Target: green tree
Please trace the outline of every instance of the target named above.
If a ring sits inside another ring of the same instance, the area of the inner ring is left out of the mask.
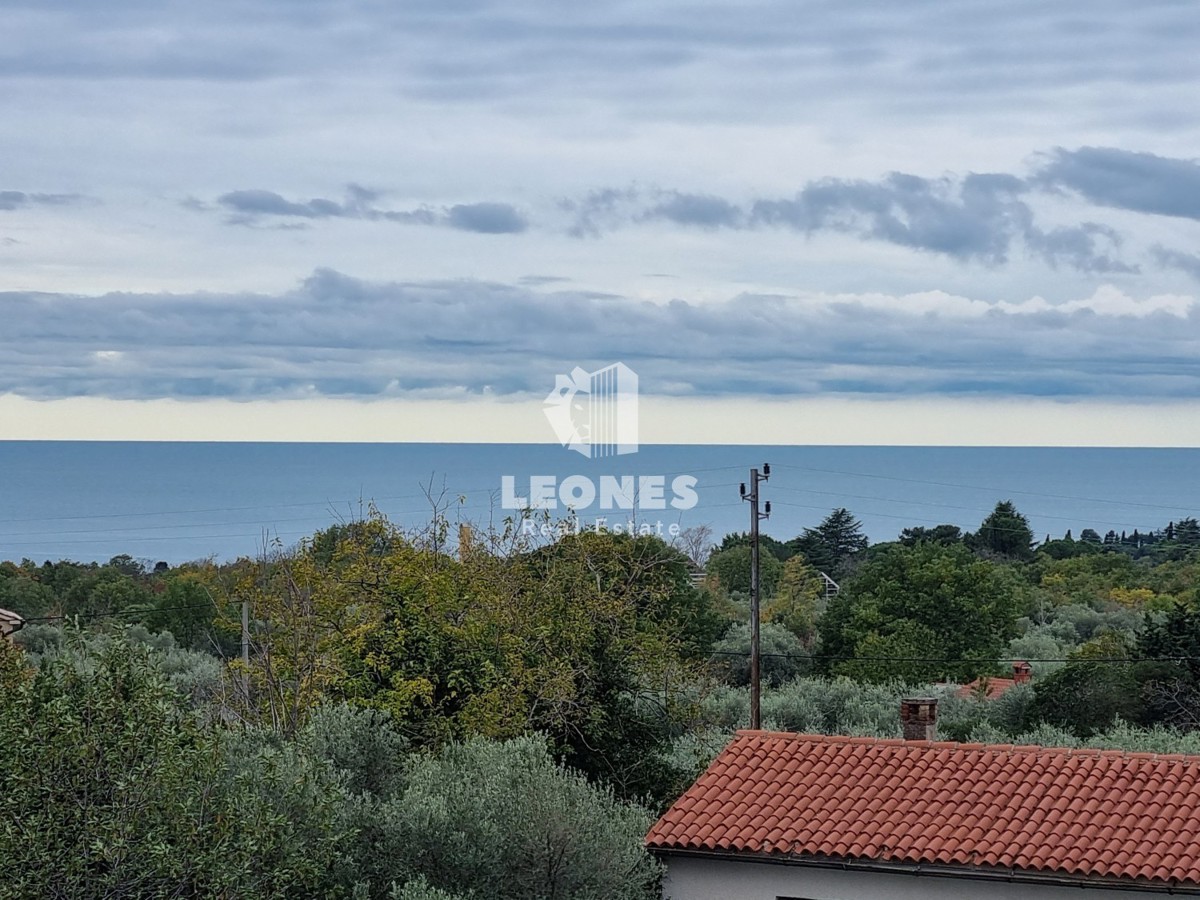
[[[262,626],[256,630],[252,669],[256,716],[291,734],[302,728],[309,710],[324,700],[343,700],[385,710],[413,746],[434,748],[475,734],[504,739],[537,729],[549,736],[556,751],[573,766],[614,786],[623,797],[659,792],[670,780],[662,758],[677,705],[690,702],[687,692],[725,622],[712,612],[710,595],[693,588],[687,558],[657,538],[591,531],[568,535],[548,546],[505,555],[477,546],[453,557],[405,539],[387,520],[374,519],[332,543],[244,570],[232,598],[249,597]]]
[[[760,551],[773,556],[781,562],[785,562],[794,554],[788,545],[769,535],[759,534]],[[748,532],[732,532],[725,535],[720,544],[714,548],[714,553],[742,546],[750,546],[750,536]]]
[[[172,632],[181,646],[199,649],[210,649],[223,643],[214,628],[218,610],[201,573],[185,572],[168,577],[161,592],[153,595],[140,606],[127,610],[126,619],[135,618],[151,630]],[[235,648],[227,644],[224,648],[231,653]]]
[[[739,544],[713,554],[709,559],[706,570],[709,575],[715,576],[721,587],[729,593],[749,594],[751,575],[751,550],[748,544]],[[775,594],[784,566],[774,555],[760,550],[760,565],[759,563],[761,597],[765,598]]]
[[[423,877],[418,877],[407,882],[403,885],[395,885],[388,896],[388,900],[465,900],[461,895],[445,891],[433,886]]]
[[[955,679],[964,677],[957,674],[958,668],[939,661],[930,662],[941,658],[930,649],[940,645],[940,636],[934,629],[921,622],[910,619],[901,619],[883,633],[871,631],[854,645],[854,659],[833,662],[833,671],[859,681],[873,683],[896,681],[913,684],[931,681],[931,671],[953,671]]]
[[[51,589],[39,581],[27,576],[24,572],[19,571],[7,576],[0,574],[0,608],[7,609],[27,618],[46,615],[54,609],[56,599]]]
[[[559,646],[548,661],[554,684],[563,684],[563,671],[570,672],[571,689],[559,703],[546,702],[529,724],[550,736],[570,766],[613,786],[621,797],[659,796],[671,777],[662,755],[669,743],[669,720],[693,682],[701,665],[695,654],[706,651],[723,623],[708,610],[709,596],[692,588],[686,558],[654,537],[586,532],[567,536],[529,559],[527,599],[533,606],[521,616],[523,627],[536,634],[546,632],[548,620],[559,623]]]
[[[764,684],[779,685],[810,670],[812,665],[804,646],[791,631],[778,624],[768,622],[760,625],[760,671]],[[727,682],[738,687],[748,685],[750,681],[750,629],[747,623],[739,622],[733,624],[723,639],[714,646],[714,662],[727,673]]]
[[[70,582],[69,586],[60,593],[62,609],[68,616],[81,615],[92,617],[105,616],[118,616],[131,607],[141,607],[150,601],[149,592],[141,582],[117,568],[105,566],[88,572]]]
[[[1035,698],[1029,711],[1032,717],[1055,726],[1069,729],[1078,736],[1087,737],[1108,727],[1118,718],[1131,722],[1140,721],[1144,708],[1136,662],[1129,642],[1124,635],[1108,632],[1090,641],[1071,654],[1068,665],[1037,681],[1034,686]]]
[[[815,637],[816,622],[825,598],[825,582],[815,568],[808,564],[802,556],[794,556],[785,563],[776,591],[763,609],[764,621],[779,623],[799,639],[803,646],[811,646]]]
[[[1146,702],[1145,721],[1166,723],[1189,730],[1200,729],[1200,609],[1184,603],[1176,603],[1163,615],[1146,617],[1145,626],[1137,638],[1136,655],[1143,660],[1138,672]]]
[[[1033,535],[1027,518],[1018,511],[1012,501],[1006,500],[998,502],[992,513],[986,517],[972,539],[972,544],[978,549],[986,550],[999,555],[1015,559],[1027,560],[1033,557]]]
[[[818,570],[837,578],[844,574],[851,559],[868,547],[868,539],[862,531],[861,523],[845,508],[834,509],[816,528],[806,528],[801,535],[788,542],[788,547],[795,552],[802,554],[807,561]]]
[[[971,661],[999,656],[1015,632],[1016,619],[1026,606],[1025,589],[1020,577],[1002,565],[979,559],[961,545],[921,544],[909,548],[895,544],[867,561],[831,602],[819,625],[824,654],[834,657],[872,657],[870,666],[858,665],[856,659],[832,660],[832,671],[877,679],[911,676],[911,663],[897,661],[895,665],[873,658],[886,656],[946,659],[950,664],[923,664],[924,681],[941,676],[964,678],[988,672],[992,663]]]
[[[900,543],[910,546],[923,542],[947,544],[957,543],[964,538],[960,527],[949,524],[944,524],[929,528],[918,526],[910,527],[903,529],[899,536]]]
[[[1175,530],[1174,537],[1175,541],[1181,545],[1192,547],[1200,546],[1200,523],[1193,517],[1189,517],[1175,523]]]

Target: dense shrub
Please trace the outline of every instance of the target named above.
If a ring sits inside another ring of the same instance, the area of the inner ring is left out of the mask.
[[[527,737],[498,743],[479,739],[448,747],[436,756],[414,757],[408,772],[406,789],[386,810],[395,839],[392,847],[396,864],[410,877],[421,876],[438,888],[503,900],[620,900],[653,897],[659,871],[641,845],[653,817],[647,810],[622,802],[556,763],[541,738]]]
[[[761,680],[763,684],[778,685],[812,669],[812,662],[801,640],[783,625],[767,622],[760,625]],[[713,646],[713,662],[724,672],[728,683],[735,685],[748,685],[750,680],[750,646],[751,640],[749,623],[740,622],[732,624],[723,638]]]
[[[138,897],[239,895],[249,897],[320,896],[340,838],[333,827],[336,790],[322,772],[288,750],[271,748],[198,727],[145,649],[117,640],[91,653],[70,641],[31,674],[18,652],[0,640],[0,769],[7,776],[0,797],[0,856],[5,862],[5,887],[13,896]]]

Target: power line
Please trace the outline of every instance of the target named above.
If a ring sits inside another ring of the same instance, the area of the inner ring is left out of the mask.
[[[126,544],[139,544],[148,542],[190,540],[205,540],[231,538],[261,537],[261,531],[253,534],[239,533],[233,534],[173,535],[141,538],[135,537],[114,537],[91,539],[73,539],[65,543],[71,546],[83,544],[112,544],[117,541]],[[45,545],[45,541],[5,541],[3,545],[15,547],[32,545],[37,546]],[[277,532],[273,533],[275,537],[302,537],[310,535],[311,531],[295,531],[293,532]]]
[[[342,504],[381,503],[403,500],[428,498],[428,493],[421,493],[375,497],[363,497],[332,500],[310,501],[247,506],[211,507],[169,510],[148,510],[123,513],[104,513],[67,516],[48,516],[0,519],[0,525],[44,522],[128,518],[206,513],[260,511],[264,509],[285,509]],[[667,478],[678,475],[724,471],[740,469],[740,464],[689,469],[655,474]],[[496,484],[481,487],[453,490],[447,486],[447,492],[457,497],[484,494],[496,494],[501,490]],[[707,488],[729,486],[728,482],[721,485],[703,485]],[[631,477],[637,477],[637,473],[629,473]]]
[[[794,660],[833,661],[903,662],[937,664],[959,664],[966,665],[982,663],[1085,663],[1127,664],[1143,662],[1185,662],[1200,661],[1200,656],[1172,656],[1150,657],[1043,658],[1020,657],[996,658],[981,657],[968,659],[954,658],[844,655],[794,654],[765,653],[760,656],[765,657]],[[720,656],[749,657],[749,651],[732,651],[712,650],[709,655]]]
[[[76,535],[114,535],[115,537],[91,540],[83,539],[72,539],[66,542],[71,544],[92,543],[104,543],[127,540],[135,543],[153,540],[172,540],[241,537],[246,536],[241,534],[198,535],[180,534],[156,538],[120,537],[129,532],[138,532],[261,525],[263,520],[247,521],[133,525],[129,527],[36,532],[0,532],[0,546],[19,546],[42,545],[45,541],[19,540],[8,540],[9,537],[28,537],[32,536],[61,537]],[[407,516],[430,511],[428,506],[416,509],[387,511],[388,516]],[[292,523],[313,521],[311,517],[267,520],[273,523]],[[738,482],[705,485],[705,489],[734,486]],[[704,508],[721,508],[740,505],[736,503],[724,504],[713,504]],[[607,515],[615,515],[624,511],[618,509],[599,511]],[[469,504],[455,505],[453,510],[472,509]],[[285,532],[289,536],[303,536],[310,532]]]
[[[205,604],[167,607],[159,607],[90,613],[63,614],[51,616],[23,617],[25,622],[58,621],[78,619],[113,618],[128,614],[134,614],[141,616],[153,613],[199,609],[206,609],[210,610],[218,608],[214,602]]]
[[[1015,663],[1118,664],[1133,664],[1143,662],[1200,662],[1200,656],[1188,655],[1144,657],[1093,657],[1083,658],[1061,657],[1044,658],[1030,657],[975,657],[969,659],[938,657],[814,654],[788,654],[760,652],[762,658],[817,661],[897,662],[948,665],[971,665],[983,663]],[[142,615],[162,612],[217,609],[218,605],[214,603],[199,604],[146,609],[29,617],[24,617],[25,622],[65,621],[79,619],[114,618],[131,613]],[[750,651],[722,650],[710,650],[709,656],[750,657]]]
[[[862,500],[941,508],[987,515],[994,510],[975,507],[968,507],[930,501],[860,495],[783,486],[777,486],[779,490],[803,494],[812,494]],[[1040,519],[1050,519],[1071,522],[1079,522],[1079,516],[1062,516],[1037,512],[1030,514]],[[1144,526],[1133,523],[1092,520],[1092,525],[1115,526],[1123,528],[1140,528]],[[871,515],[887,516],[887,514],[871,512]]]
[[[949,524],[937,519],[910,516],[877,512],[871,511],[870,516],[893,519],[910,523],[934,525]],[[828,507],[797,503],[787,500],[777,501],[781,505],[797,509],[804,509],[820,511],[829,509]],[[1023,534],[1028,531],[1032,534],[1032,525],[1029,529],[998,526],[987,526],[987,531],[1018,534]],[[1086,543],[1077,539],[1076,543]],[[794,491],[799,489],[790,489]]]
[[[775,467],[812,472],[901,482],[973,490],[984,490],[1001,495],[1010,494],[1039,497],[1053,499],[1112,504],[1126,506],[1137,506],[1168,511],[1189,513],[1194,511],[1190,508],[1133,501],[1115,500],[1111,498],[1082,497],[1073,495],[1067,495],[974,485],[960,483],[908,478],[901,476],[827,469],[787,464],[782,464]]]

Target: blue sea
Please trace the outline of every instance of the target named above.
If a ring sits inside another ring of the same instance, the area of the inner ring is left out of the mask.
[[[332,523],[361,517],[370,503],[401,525],[416,526],[430,519],[427,491],[442,496],[452,521],[498,522],[512,512],[502,509],[501,478],[512,475],[519,495],[527,494],[530,476],[665,476],[669,501],[672,478],[694,476],[698,501],[693,509],[641,510],[636,517],[639,524],[687,527],[708,524],[716,536],[748,527],[749,510],[738,494],[750,467],[771,463],[771,476],[761,493],[773,506],[763,531],[784,540],[819,522],[832,508],[847,506],[861,521],[872,542],[893,539],[904,526],[950,523],[974,530],[999,499],[1013,499],[1040,537],[1091,528],[1100,532],[1150,530],[1200,511],[1200,449],[960,448],[653,445],[625,457],[591,460],[556,445],[442,444],[51,442],[0,442],[0,559],[104,561],[118,554],[174,564],[198,558],[230,559],[257,553],[266,537],[289,545]],[[593,507],[578,510],[585,525],[604,515],[610,524],[628,522],[630,514]]]

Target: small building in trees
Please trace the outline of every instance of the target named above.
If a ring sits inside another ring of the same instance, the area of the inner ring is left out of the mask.
[[[0,609],[0,636],[11,640],[11,635],[16,631],[20,630],[25,624],[24,619],[16,613],[4,609]]]
[[[1137,893],[1200,895],[1200,756],[949,743],[741,731],[705,772],[655,824],[646,838],[647,847],[666,864],[665,900],[769,900],[809,898],[848,900],[1061,900],[1084,897],[1128,900]],[[913,720],[904,729],[909,738],[932,736],[936,715],[935,700],[910,700],[902,705]]]
[[[960,687],[956,692],[957,696],[965,698],[982,696],[983,699],[990,700],[998,699],[1018,684],[1030,683],[1032,676],[1032,667],[1027,661],[1015,661],[1012,666],[1012,676],[1008,678],[1002,678],[986,676],[972,681]]]

